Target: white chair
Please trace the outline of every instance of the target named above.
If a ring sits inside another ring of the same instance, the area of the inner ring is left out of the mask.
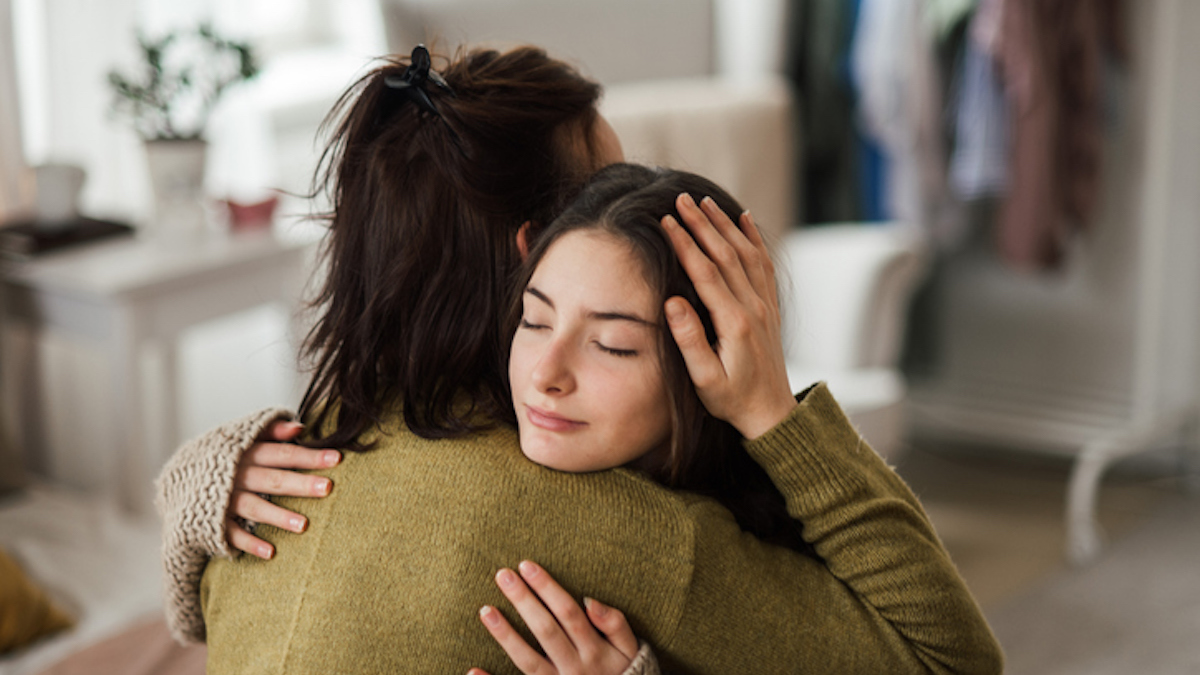
[[[839,224],[788,232],[778,249],[784,345],[790,383],[797,392],[823,379],[861,433],[886,460],[893,461],[901,449],[905,431],[903,404],[907,388],[898,366],[909,301],[927,266],[927,246],[916,228],[895,224]]]

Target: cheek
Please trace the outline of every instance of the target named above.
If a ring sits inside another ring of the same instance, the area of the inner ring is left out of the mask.
[[[508,372],[512,393],[515,398],[529,371],[529,347],[523,343],[519,330],[510,347]]]
[[[629,433],[637,437],[631,439],[633,444],[647,450],[670,438],[672,428],[671,413],[662,376],[657,368],[651,373],[645,373],[631,381],[628,379],[613,388],[606,398],[619,407],[621,420],[619,424]]]

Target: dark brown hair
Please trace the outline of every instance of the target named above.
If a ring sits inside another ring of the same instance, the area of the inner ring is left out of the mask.
[[[388,401],[401,403],[406,424],[414,433],[431,438],[460,435],[480,428],[508,395],[502,374],[499,332],[510,280],[520,260],[514,236],[524,221],[544,226],[562,210],[594,168],[592,157],[580,157],[578,135],[586,139],[589,154],[600,87],[538,48],[522,47],[503,53],[490,50],[462,51],[451,61],[435,56],[434,65],[454,93],[427,84],[438,114],[421,110],[385,84],[386,77],[403,74],[408,58],[392,58],[358,81],[338,101],[325,124],[340,120],[322,157],[316,183],[332,200],[324,251],[328,274],[313,304],[320,316],[305,342],[303,354],[315,365],[299,411],[319,437],[311,443],[361,449],[356,437],[378,421],[379,412]]]
[[[676,198],[685,191],[698,202],[707,195],[725,212],[735,218],[744,210],[733,197],[710,180],[687,172],[617,163],[594,174],[574,202],[548,227],[530,251],[510,299],[505,331],[509,346],[522,316],[522,296],[539,262],[557,239],[570,232],[590,229],[604,232],[629,245],[658,301],[659,351],[672,417],[673,434],[667,452],[645,458],[638,465],[655,480],[673,489],[682,489],[711,496],[731,510],[741,527],[764,541],[810,553],[800,534],[800,523],[787,515],[785,499],[764,471],[742,447],[742,436],[729,424],[710,415],[699,399],[681,354],[666,323],[662,306],[669,297],[681,296],[695,308],[705,328],[710,345],[717,340],[711,317],[682,266],[659,220],[669,213],[682,221],[675,207]],[[510,402],[504,419],[513,424],[517,422]]]

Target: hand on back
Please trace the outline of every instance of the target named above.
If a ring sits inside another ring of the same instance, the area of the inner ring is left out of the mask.
[[[505,567],[496,574],[496,584],[514,606],[540,644],[544,655],[526,643],[495,607],[485,606],[480,611],[480,619],[519,670],[526,675],[618,675],[626,671],[639,651],[638,642],[622,612],[591,599],[585,599],[585,610],[540,565],[525,560],[518,566],[519,574]],[[488,675],[485,671],[474,667],[467,675]]]
[[[329,449],[308,449],[292,443],[304,428],[297,422],[277,421],[263,435],[242,457],[238,466],[227,514],[227,529],[230,546],[268,561],[274,554],[274,546],[247,531],[236,519],[267,524],[286,530],[299,533],[307,529],[308,521],[304,516],[273,504],[262,496],[324,497],[332,490],[332,482],[326,477],[303,474],[298,471],[333,467],[341,461],[341,452]]]

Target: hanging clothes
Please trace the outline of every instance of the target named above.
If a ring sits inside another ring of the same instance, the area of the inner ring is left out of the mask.
[[[858,94],[857,119],[864,134],[877,142],[886,159],[885,188],[886,210],[891,218],[917,224],[926,228],[936,242],[946,236],[946,228],[952,227],[946,183],[945,155],[942,134],[941,80],[933,50],[933,23],[928,19],[924,0],[861,0],[850,53],[850,67]]]
[[[955,102],[955,143],[950,162],[950,184],[956,198],[967,201],[1000,196],[1006,192],[1009,178],[1009,149],[1010,141],[1008,104],[996,61],[1002,4],[1001,0],[982,0],[970,23],[963,53],[963,65]]]
[[[846,60],[852,34],[857,4],[855,0],[791,0],[788,6],[787,46],[785,71],[796,89],[798,105],[795,137],[800,143],[797,194],[801,195],[802,222],[816,223],[858,220],[862,214],[859,205],[856,133],[853,122],[854,98],[847,79]]]
[[[1001,257],[1015,268],[1026,270],[1053,269],[1061,264],[1066,244],[1075,232],[1085,227],[1094,215],[1099,185],[1102,137],[1101,92],[1102,61],[1106,44],[1121,47],[1117,0],[1004,0],[1000,23],[997,57],[1012,116],[1011,168],[1008,193],[1002,205],[995,231]]]

